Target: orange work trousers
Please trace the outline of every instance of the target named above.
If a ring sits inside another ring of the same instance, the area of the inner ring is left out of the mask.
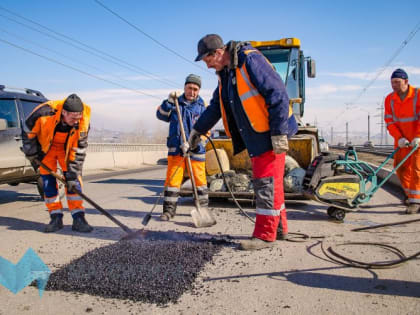
[[[400,167],[397,171],[397,175],[400,181],[405,193],[408,198],[408,202],[412,204],[420,204],[420,149],[417,149]],[[402,148],[398,151],[394,157],[394,167],[412,150],[412,146],[407,148]]]
[[[67,166],[65,162],[65,142],[69,133],[63,132],[56,132],[53,139],[53,142],[48,152],[43,159],[42,163],[49,167],[52,171],[57,172],[57,162],[65,174],[67,171]],[[62,213],[63,206],[60,200],[59,195],[57,181],[49,172],[42,167],[40,167],[40,173],[43,180],[44,196],[45,203],[50,214]],[[68,207],[72,214],[82,211],[84,211],[83,202],[82,198],[79,195],[67,192],[66,188],[66,195]],[[81,184],[79,181],[79,189],[81,189]]]

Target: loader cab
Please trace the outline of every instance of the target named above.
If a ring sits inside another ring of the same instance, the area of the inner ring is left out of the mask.
[[[315,61],[309,57],[305,57],[302,50],[300,48],[300,40],[296,38],[286,38],[274,41],[251,41],[251,45],[261,51],[266,58],[268,59],[282,79],[285,84],[288,95],[293,105],[293,112],[299,123],[304,113],[305,95],[305,71],[307,68],[307,74],[309,78],[314,78],[316,74],[315,71]]]

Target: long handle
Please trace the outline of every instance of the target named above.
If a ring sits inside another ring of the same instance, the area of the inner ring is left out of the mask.
[[[193,172],[190,157],[187,153],[186,157],[187,161],[187,168],[190,175],[190,179],[192,184],[194,194],[194,198],[197,206],[197,204],[199,204],[198,194],[196,186]],[[175,96],[175,105],[179,123],[180,129],[181,134],[183,143],[186,143],[187,141],[183,124],[183,120],[180,112],[178,100],[176,93]]]
[[[108,212],[87,196],[79,190],[75,189],[71,191],[74,192],[88,202],[99,211],[107,217],[113,222],[120,227],[126,232],[129,233],[133,233],[133,231],[114,217]],[[37,159],[35,159],[36,164],[37,163],[46,170],[53,176],[61,182],[67,187],[67,183],[65,179],[61,176],[53,171],[53,170]]]

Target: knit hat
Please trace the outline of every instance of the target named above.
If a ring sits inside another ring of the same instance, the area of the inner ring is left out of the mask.
[[[199,61],[210,53],[216,50],[216,49],[223,48],[224,46],[222,38],[218,35],[216,34],[209,34],[200,39],[200,40],[197,47],[198,52],[198,56],[196,57],[195,61]]]
[[[72,95],[68,96],[64,103],[63,108],[64,109],[68,112],[83,112],[83,104],[80,98],[75,94],[70,94]]]
[[[185,84],[183,85],[189,84],[187,83],[192,83],[198,85],[201,89],[201,77],[197,75],[193,74],[189,74],[191,75],[188,75],[185,81]]]
[[[396,69],[393,73],[392,72],[391,79],[397,78],[404,79],[408,79],[408,75],[407,74],[404,70],[399,68],[400,69]]]

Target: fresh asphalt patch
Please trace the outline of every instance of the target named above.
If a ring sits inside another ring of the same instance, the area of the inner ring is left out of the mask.
[[[213,239],[207,236],[195,238],[192,233],[166,233],[166,238],[155,232],[151,237],[126,241],[120,241],[116,243],[95,249],[63,266],[51,274],[46,289],[53,291],[59,290],[63,291],[83,293],[109,298],[126,299],[137,302],[153,303],[161,306],[171,303],[176,303],[183,293],[194,288],[194,283],[199,273],[207,263],[211,262],[214,255],[220,251],[224,241],[219,239]]]

